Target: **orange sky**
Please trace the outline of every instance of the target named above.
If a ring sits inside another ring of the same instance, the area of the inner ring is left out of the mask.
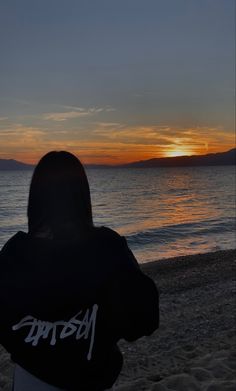
[[[64,125],[56,130],[51,131],[46,128],[21,125],[20,124],[8,126],[5,130],[0,130],[1,145],[0,146],[0,158],[13,158],[17,160],[29,163],[36,163],[42,155],[51,150],[67,150],[75,154],[85,163],[110,164],[117,164],[159,157],[202,154],[226,151],[234,147],[235,140],[235,136],[234,132],[226,131],[219,127],[195,127],[189,128],[162,126],[127,126],[123,124],[105,122],[103,123],[97,123],[86,132],[82,133],[79,131],[66,129]]]

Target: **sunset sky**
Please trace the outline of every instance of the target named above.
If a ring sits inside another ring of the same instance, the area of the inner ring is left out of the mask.
[[[68,150],[74,153],[85,163],[106,163],[115,164],[156,157],[198,154],[227,150],[234,147],[234,0],[19,0],[8,0],[0,3],[0,34],[1,50],[0,73],[0,158],[12,158],[26,162],[35,162],[49,150]]]

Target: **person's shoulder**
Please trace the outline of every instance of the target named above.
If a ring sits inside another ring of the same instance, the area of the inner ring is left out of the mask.
[[[118,264],[121,270],[125,269],[127,270],[135,271],[139,270],[139,266],[137,261],[135,257],[129,247],[125,237],[121,235],[115,231],[107,227],[97,227],[98,232],[99,240],[101,246],[103,250],[108,252],[108,254],[112,256],[113,260],[116,259],[118,260]]]
[[[110,228],[105,226],[98,226],[100,227],[95,227],[95,231],[99,236],[116,240],[120,240],[122,238],[117,232]]]
[[[102,227],[95,227],[95,235],[97,239],[101,243],[107,244],[106,245],[106,246],[111,247],[122,248],[120,249],[127,247],[127,243],[125,238],[126,237],[122,236],[114,230],[110,228],[105,226],[100,226]]]
[[[4,245],[1,250],[1,254],[17,250],[19,246],[20,245],[24,242],[27,237],[27,235],[26,233],[22,231],[19,231],[11,237]]]

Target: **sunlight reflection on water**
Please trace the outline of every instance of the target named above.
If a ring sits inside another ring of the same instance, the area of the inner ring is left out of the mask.
[[[129,244],[140,262],[179,255],[183,255],[235,247],[235,167],[231,166],[220,167],[203,167],[144,169],[87,169],[90,184],[95,225],[107,225],[116,230],[121,234],[126,236]],[[32,173],[27,171],[2,172],[0,174],[0,218],[1,222],[0,237],[0,247],[13,234],[19,230],[27,230],[26,210],[29,184]]]

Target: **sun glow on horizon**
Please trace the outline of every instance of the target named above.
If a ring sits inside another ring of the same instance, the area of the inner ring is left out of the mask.
[[[194,128],[184,128],[177,126],[173,127],[161,126],[132,126],[116,123],[105,122],[103,123],[90,124],[86,130],[86,136],[84,131],[67,129],[63,125],[62,128],[52,128],[49,132],[47,128],[37,126],[12,123],[10,122],[9,126],[0,123],[0,158],[5,159],[14,159],[25,163],[36,164],[43,155],[52,150],[66,150],[76,155],[85,164],[94,164],[115,165],[131,163],[136,161],[145,160],[156,158],[170,158],[184,156],[202,155],[211,153],[224,152],[233,148],[235,140],[235,135],[233,131],[229,131],[219,128],[210,128],[205,126]]]
[[[182,149],[177,148],[179,149],[174,149],[170,151],[166,152],[166,157],[171,157],[186,156],[190,156],[194,154],[193,152],[188,150]]]

